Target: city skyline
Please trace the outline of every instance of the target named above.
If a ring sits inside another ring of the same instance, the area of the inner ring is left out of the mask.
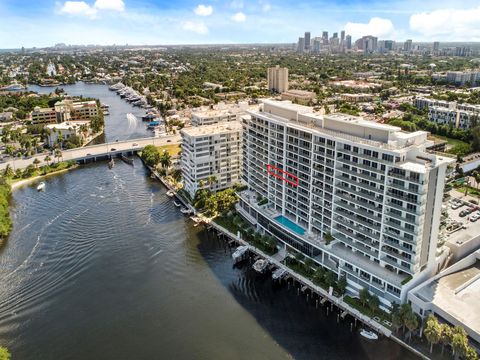
[[[183,1],[172,3],[149,0],[100,0],[66,1],[43,0],[19,4],[11,0],[2,0],[0,4],[0,48],[44,47],[59,43],[75,44],[120,45],[129,44],[142,45],[266,43],[295,43],[299,33],[309,31],[313,36],[320,36],[323,29],[332,32],[344,30],[355,39],[368,35],[399,41],[410,39],[414,41],[480,41],[480,31],[475,25],[475,20],[480,14],[480,8],[475,1],[464,1],[461,5],[450,0],[437,2],[429,1],[418,4],[412,1],[390,1],[382,3],[374,1],[350,1],[338,3],[310,1],[302,1],[293,5],[283,1],[256,0],[252,1],[235,0],[226,2],[215,1]],[[15,28],[15,37],[10,36]]]

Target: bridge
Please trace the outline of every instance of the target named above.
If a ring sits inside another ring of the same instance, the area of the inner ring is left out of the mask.
[[[180,143],[181,139],[181,135],[166,135],[168,136],[132,139],[94,145],[62,151],[62,157],[59,159],[64,161],[73,160],[79,162],[86,162],[99,160],[125,153],[131,153],[142,150],[147,145],[161,146]],[[46,164],[45,157],[50,155],[51,161],[57,160],[52,154],[42,153],[29,158],[13,159],[0,164],[0,169],[4,169],[8,165],[15,169],[22,169],[33,163],[36,158],[41,161],[40,166]]]

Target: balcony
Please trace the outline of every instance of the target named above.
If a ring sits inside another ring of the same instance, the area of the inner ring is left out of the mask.
[[[346,220],[342,218],[337,216],[333,220],[345,226],[346,226],[347,230],[338,230],[345,232],[350,235],[355,237],[354,231],[355,232],[361,234],[374,240],[371,241],[379,241],[380,237],[380,234],[374,234],[364,229],[357,225],[353,224]]]
[[[412,274],[413,276],[413,272],[411,269],[399,264],[395,261],[390,259],[385,256],[381,256],[380,260],[393,267],[403,271],[409,274]]]
[[[380,206],[374,206],[362,200],[358,200],[358,198],[354,198],[352,195],[342,194],[338,192],[334,195],[341,199],[345,200],[354,204],[368,209],[379,213],[382,213],[382,207]],[[335,201],[335,205],[339,202]]]
[[[360,217],[361,216],[365,217],[365,214],[358,211],[358,209],[350,208],[341,203],[335,203],[336,206],[341,207],[341,209],[337,209],[337,213],[345,217],[370,229],[380,232],[381,226],[381,225],[375,225],[360,219],[354,214],[349,214],[349,210],[350,211],[357,213]],[[377,218],[373,220],[379,224],[381,223],[381,218]]]
[[[335,233],[335,238],[344,243],[347,244],[357,250],[367,254],[376,258],[378,257],[379,252],[374,250],[372,250],[363,244],[362,245],[362,241],[354,241],[346,236],[342,233]],[[335,230],[339,231],[343,231],[341,230],[340,230],[335,227]]]
[[[389,226],[400,231],[405,232],[414,236],[415,237],[421,235],[422,231],[422,229],[418,228],[417,229],[416,233],[415,230],[409,230],[402,226],[390,221],[386,221],[384,225]]]

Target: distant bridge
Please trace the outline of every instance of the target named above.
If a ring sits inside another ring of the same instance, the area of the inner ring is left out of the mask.
[[[180,135],[168,135],[170,136],[144,138],[118,141],[114,142],[88,146],[62,151],[62,157],[59,159],[64,161],[73,160],[82,163],[103,159],[125,153],[127,154],[142,150],[146,145],[162,146],[172,144],[179,144],[181,140]],[[55,155],[42,153],[27,159],[23,158],[19,159],[12,159],[6,162],[0,163],[0,169],[4,169],[8,165],[16,169],[22,169],[33,163],[36,158],[41,161],[40,166],[46,164],[45,159],[47,155],[51,158],[51,162],[59,160],[53,156]]]

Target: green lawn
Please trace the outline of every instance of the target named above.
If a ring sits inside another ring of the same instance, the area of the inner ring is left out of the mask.
[[[170,144],[166,145],[157,147],[160,153],[161,153],[165,150],[167,150],[170,155],[173,156],[177,156],[181,150],[181,148],[180,144]]]

